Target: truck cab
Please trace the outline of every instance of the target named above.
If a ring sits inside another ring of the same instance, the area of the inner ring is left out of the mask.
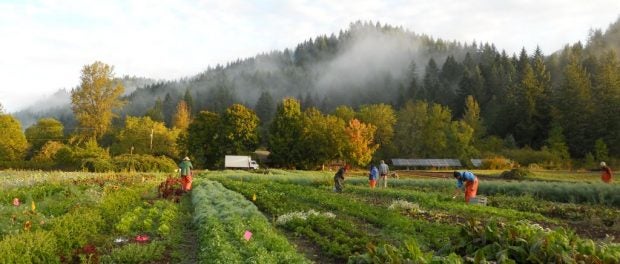
[[[259,165],[255,162],[257,161],[251,160],[250,163],[250,168],[255,169],[259,169]]]

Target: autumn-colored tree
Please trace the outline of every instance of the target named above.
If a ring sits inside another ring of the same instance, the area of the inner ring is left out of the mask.
[[[127,116],[125,122],[125,126],[120,132],[118,136],[118,142],[113,144],[111,148],[111,152],[116,155],[129,153],[138,154],[144,154],[165,155],[172,158],[178,158],[178,152],[176,142],[180,130],[166,128],[164,123],[151,120],[149,116],[141,117],[135,117]]]
[[[79,124],[78,128],[80,137],[99,139],[108,129],[112,120],[116,116],[112,111],[124,104],[119,98],[124,90],[123,85],[119,82],[113,80],[113,67],[98,61],[90,65],[83,66],[80,87],[71,91],[72,109]]]
[[[313,169],[332,160],[343,160],[343,154],[347,145],[348,138],[345,132],[345,122],[341,119],[335,116],[327,115],[323,115],[317,108],[310,108],[304,112],[303,121],[303,135],[301,140],[305,146],[305,158],[300,166],[306,169]]]
[[[65,145],[60,142],[56,141],[47,141],[41,148],[39,152],[32,158],[32,160],[40,162],[48,162],[53,161],[56,154],[60,149],[64,147],[64,146]]]
[[[239,104],[234,104],[225,111],[222,117],[220,142],[223,154],[247,154],[254,151],[258,145],[259,141],[258,134],[258,129],[259,121],[257,116],[251,109]]]
[[[0,114],[0,131],[2,131],[2,135],[0,137],[0,160],[7,161],[14,161],[21,160],[24,156],[28,147],[28,143],[24,134],[22,131],[19,121],[10,115],[4,114]]]
[[[333,115],[344,120],[347,123],[351,120],[355,118],[356,114],[356,113],[351,107],[344,105],[340,105],[342,106],[339,106],[334,110]]]
[[[392,143],[394,135],[394,126],[396,123],[396,115],[392,106],[385,104],[374,104],[370,105],[365,105],[361,106],[357,114],[358,118],[361,122],[374,125],[377,129],[375,137],[375,143],[379,145],[374,158],[376,160],[386,159],[392,156],[396,152],[396,148]]]
[[[474,136],[474,129],[465,122],[461,120],[457,121],[454,121],[449,124],[448,130],[446,134],[447,136],[447,147],[446,152],[442,156],[446,157],[457,158],[466,161],[466,163],[472,158],[478,155],[478,151],[473,147],[472,143]]]
[[[362,123],[357,119],[352,119],[345,128],[345,132],[349,139],[347,151],[344,154],[346,160],[358,166],[365,166],[370,162],[374,153],[377,149],[378,145],[374,143],[374,139],[376,128],[374,125]]]
[[[465,108],[466,106],[465,112],[463,116],[463,121],[467,124],[473,129],[474,135],[472,140],[474,143],[482,138],[485,133],[485,129],[483,121],[480,116],[480,108],[478,102],[471,96],[466,97]]]
[[[177,106],[177,109],[175,114],[173,118],[173,127],[182,130],[182,131],[187,129],[191,121],[190,110],[188,106],[184,100],[180,100]]]
[[[31,145],[31,147],[35,152],[41,149],[44,144],[49,141],[58,141],[62,139],[64,135],[63,133],[64,127],[62,123],[57,120],[53,118],[42,118],[37,121],[37,123],[31,126],[26,129],[25,134],[26,138]]]

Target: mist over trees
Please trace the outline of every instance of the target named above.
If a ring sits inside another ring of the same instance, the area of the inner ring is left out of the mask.
[[[105,147],[120,143],[120,134],[129,117],[148,116],[152,122],[158,122],[179,132],[178,155],[192,155],[202,164],[216,166],[224,153],[241,152],[249,153],[259,146],[272,151],[271,161],[280,166],[310,168],[333,159],[353,159],[351,146],[337,144],[356,134],[358,138],[364,133],[352,129],[372,131],[372,141],[355,156],[360,165],[371,160],[360,153],[374,153],[372,159],[419,157],[452,158],[476,158],[497,155],[509,156],[516,153],[515,148],[538,151],[558,164],[569,159],[620,157],[620,66],[617,53],[620,49],[620,19],[605,31],[593,30],[587,43],[575,43],[547,56],[539,48],[530,53],[524,49],[518,54],[508,54],[487,43],[462,43],[437,39],[392,26],[363,22],[352,23],[348,29],[335,34],[308,39],[291,50],[275,51],[209,68],[196,76],[172,81],[140,80],[145,84],[129,93],[115,92],[117,99],[127,103],[109,114],[120,118],[108,122],[109,131],[98,129],[99,144]],[[252,139],[241,145],[220,141],[228,135],[219,130],[242,129],[230,124],[234,114],[229,112],[234,104],[238,118],[246,117],[255,128],[242,130]],[[74,134],[76,124],[84,128],[84,114],[74,115],[72,111],[61,107],[47,113],[64,124],[65,135]],[[37,120],[45,116],[34,113],[19,113],[15,116]],[[309,147],[308,142],[329,142],[334,146],[325,150],[320,143]],[[214,146],[229,143],[236,150],[231,152]],[[305,151],[311,152],[316,159],[309,161]],[[331,137],[321,137],[328,130],[333,131]],[[133,80],[125,77],[123,84]]]

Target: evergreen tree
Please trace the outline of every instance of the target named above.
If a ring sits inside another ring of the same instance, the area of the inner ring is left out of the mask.
[[[463,73],[463,69],[462,65],[458,63],[452,55],[449,55],[446,59],[442,67],[440,74],[440,78],[442,86],[442,93],[441,99],[437,102],[446,106],[450,105],[454,102],[456,93],[458,89],[458,84],[461,78]]]
[[[536,125],[536,131],[532,139],[532,146],[537,148],[543,145],[545,138],[547,138],[548,131],[551,129],[550,125],[552,122],[551,110],[552,100],[552,95],[551,78],[550,73],[546,66],[542,52],[538,46],[532,60],[532,69],[535,75],[538,95],[535,99],[535,109],[533,119]]]
[[[269,134],[268,129],[271,122],[273,118],[275,111],[275,103],[271,95],[267,90],[263,90],[256,104],[254,109],[259,119],[261,124],[259,129],[261,141],[261,144],[267,145],[268,141],[268,136]]]
[[[187,88],[184,95],[183,99],[185,102],[189,111],[190,115],[194,113],[195,110],[196,112],[194,101],[189,88]]]
[[[425,69],[425,74],[423,79],[423,83],[425,94],[425,98],[429,102],[435,103],[439,103],[442,96],[443,96],[442,92],[443,92],[441,84],[439,78],[439,69],[436,64],[435,59],[431,58],[428,63]]]
[[[170,93],[166,93],[163,103],[163,115],[165,124],[169,127],[172,127],[172,121],[176,108],[176,104],[174,103]]]
[[[516,86],[516,96],[513,107],[513,111],[517,113],[516,118],[517,116],[514,133],[518,146],[531,146],[536,132],[540,132],[538,128],[542,125],[534,123],[534,117],[536,114],[536,104],[538,97],[543,93],[538,88],[536,77],[530,64],[528,59],[526,58],[524,62],[519,61],[521,72],[519,78],[519,82]]]
[[[604,161],[609,159],[608,149],[607,146],[602,138],[600,138],[595,141],[594,150],[594,157],[597,159],[595,160]]]
[[[558,88],[556,96],[556,104],[558,111],[558,121],[562,126],[571,154],[576,157],[584,157],[586,153],[590,152],[591,148],[594,144],[594,139],[590,136],[592,133],[592,123],[596,120],[593,115],[593,107],[591,93],[591,83],[588,74],[580,63],[577,56],[572,56],[564,71],[564,81]]]
[[[407,88],[404,96],[401,100],[405,102],[409,100],[414,100],[419,99],[423,97],[423,92],[420,88],[418,83],[418,79],[416,69],[416,65],[415,61],[412,61],[409,67],[409,80]]]
[[[456,98],[458,100],[454,104],[453,108],[455,116],[460,116],[464,113],[465,107],[464,103],[467,96],[472,96],[476,101],[480,101],[481,99],[485,98],[484,94],[484,81],[478,66],[474,66],[473,68],[466,68],[463,74],[463,77],[459,83],[459,87],[458,94]]]
[[[260,120],[264,124],[269,124],[274,116],[275,108],[275,104],[273,98],[268,90],[264,90],[261,94],[255,106],[255,111]]]
[[[613,155],[620,155],[620,65],[614,52],[608,52],[601,57],[599,69],[594,77],[595,83],[593,87],[592,94],[595,106],[595,137],[601,138],[610,145],[609,151]]]
[[[564,137],[562,128],[559,124],[555,124],[551,126],[548,138],[545,143],[549,151],[561,159],[561,160],[566,161],[570,159],[569,149],[566,143],[565,137]]]
[[[152,121],[160,122],[164,122],[164,105],[161,99],[157,98],[153,107],[146,112],[146,116],[150,117]]]

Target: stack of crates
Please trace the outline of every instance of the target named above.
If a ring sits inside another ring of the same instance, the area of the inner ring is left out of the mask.
[[[470,204],[486,206],[487,204],[487,197],[483,196],[477,196],[475,197],[470,199],[469,202]]]

